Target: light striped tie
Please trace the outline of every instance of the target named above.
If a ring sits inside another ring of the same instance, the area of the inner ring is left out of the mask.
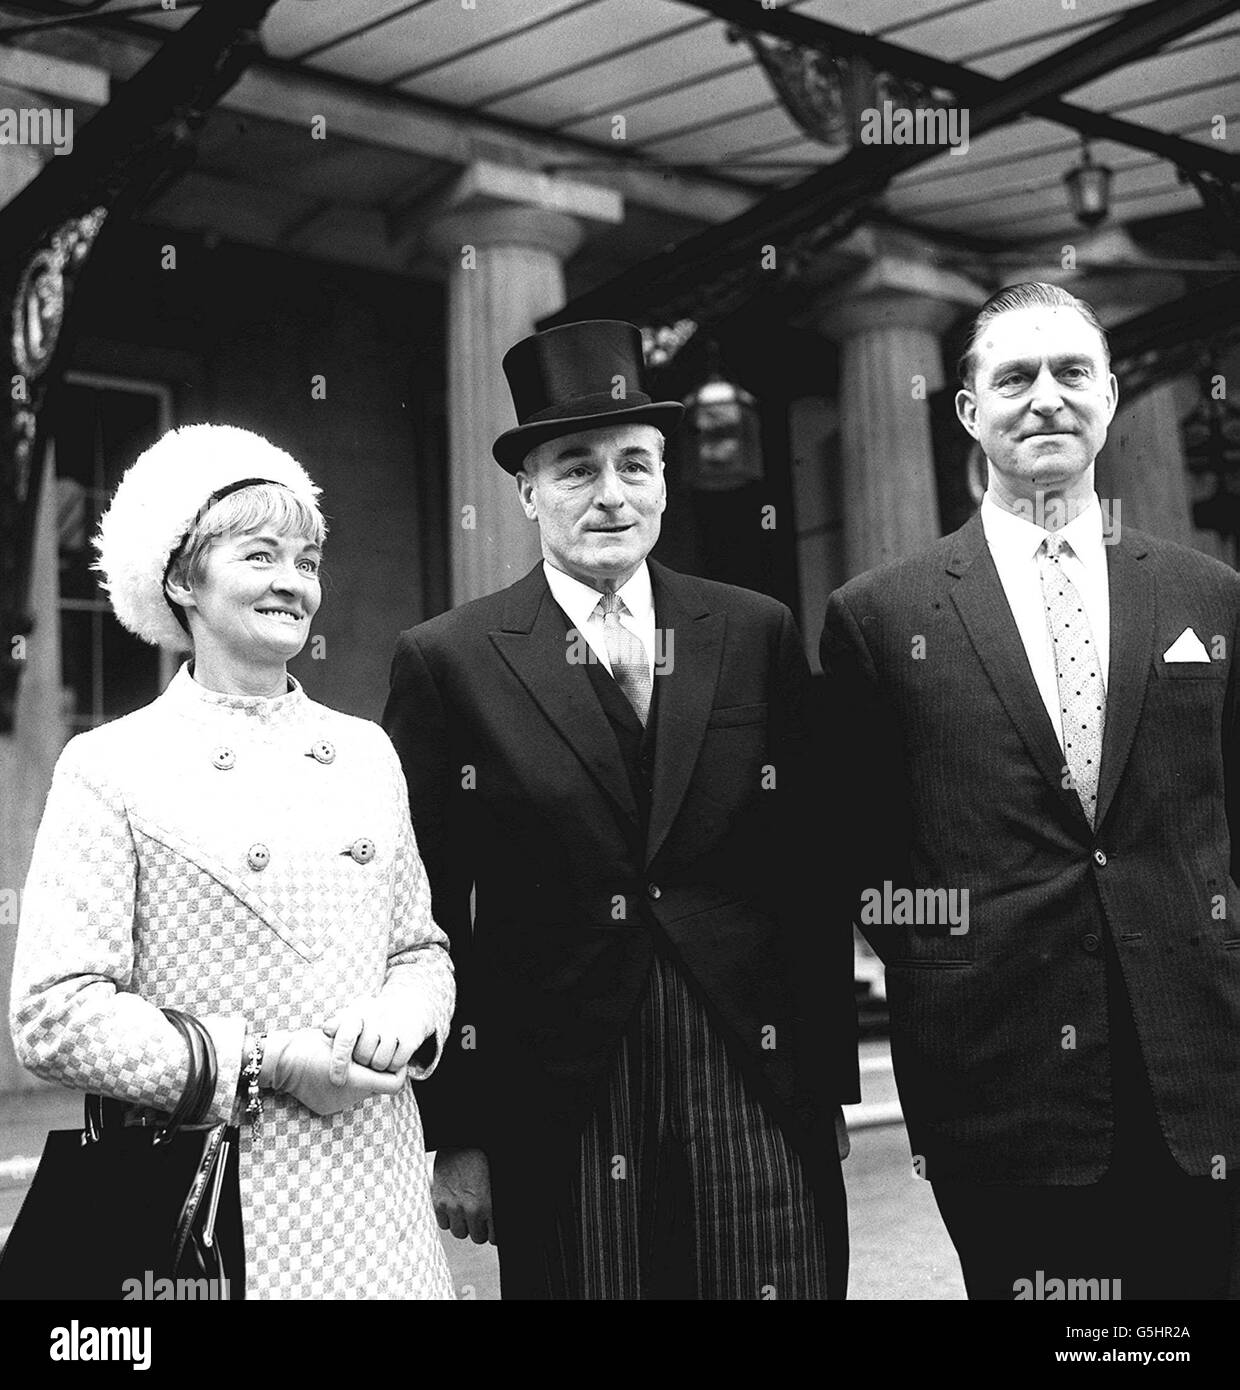
[[[1054,660],[1063,729],[1063,749],[1072,781],[1091,827],[1095,826],[1100,765],[1105,718],[1106,695],[1099,654],[1080,593],[1060,565],[1060,556],[1066,545],[1062,537],[1051,533],[1038,551],[1037,560]]]
[[[605,642],[613,677],[633,707],[644,728],[647,722],[652,692],[652,680],[647,653],[641,641],[620,622],[620,612],[630,612],[619,595],[613,592],[603,595],[594,611],[603,617]]]

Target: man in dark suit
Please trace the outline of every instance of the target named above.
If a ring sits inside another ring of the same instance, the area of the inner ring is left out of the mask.
[[[630,324],[591,321],[526,338],[503,359],[521,423],[495,442],[495,460],[514,476],[521,505],[539,527],[544,560],[514,586],[445,614],[401,635],[384,722],[405,765],[416,832],[432,886],[435,917],[451,938],[459,988],[453,1038],[432,1086],[419,1092],[430,1147],[437,1149],[434,1198],[443,1227],[498,1244],[505,1298],[842,1298],[848,1254],[836,1127],[838,1104],[858,1098],[850,936],[824,913],[813,848],[807,665],[790,611],[765,595],[677,574],[648,559],[666,506],[662,439],[682,414],[678,402],[653,402],[642,384],[641,335]]]
[[[988,458],[988,487],[979,514],[924,554],[858,576],[831,596],[821,645],[833,728],[855,797],[853,903],[860,923],[886,962],[896,1075],[917,1166],[931,1181],[972,1298],[1224,1298],[1235,1244],[1240,1126],[1240,896],[1235,885],[1238,820],[1236,644],[1240,622],[1240,576],[1207,556],[1122,526],[1121,498],[1099,504],[1093,470],[1117,402],[1104,333],[1089,306],[1049,284],[1005,288],[981,309],[963,362],[957,414]]]

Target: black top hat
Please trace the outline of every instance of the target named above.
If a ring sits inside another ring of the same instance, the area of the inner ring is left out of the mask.
[[[624,321],[592,320],[562,325],[521,340],[504,355],[503,365],[520,425],[501,434],[492,447],[495,460],[510,473],[518,473],[528,452],[542,442],[575,432],[618,423],[650,423],[667,435],[678,425],[684,408],[678,401],[653,401],[647,391],[640,329]]]

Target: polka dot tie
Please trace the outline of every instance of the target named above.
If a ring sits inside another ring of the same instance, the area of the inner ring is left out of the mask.
[[[1038,551],[1037,559],[1056,674],[1063,731],[1063,749],[1074,786],[1091,827],[1095,825],[1106,699],[1099,655],[1081,595],[1059,563],[1067,542],[1051,533]]]
[[[642,725],[646,726],[652,694],[652,680],[647,653],[640,639],[626,628],[620,621],[620,613],[629,611],[621,598],[615,592],[602,595],[595,611],[603,617],[605,642],[613,677],[633,707]]]

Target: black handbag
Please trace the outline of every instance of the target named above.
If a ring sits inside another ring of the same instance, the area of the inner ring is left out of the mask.
[[[208,1111],[217,1081],[217,1062],[211,1036],[193,1016],[167,1008],[163,1011],[188,1043],[190,1060],[186,1088],[176,1109],[163,1125],[123,1125],[121,1103],[87,1095],[84,1130],[50,1132],[38,1168],[0,1258],[0,1299],[103,1300],[240,1299],[244,1298],[244,1241],[240,1200],[237,1128],[223,1124],[194,1130]]]

